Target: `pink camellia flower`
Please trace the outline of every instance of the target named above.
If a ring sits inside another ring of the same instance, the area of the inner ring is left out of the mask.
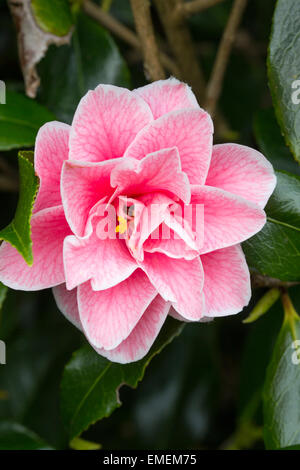
[[[38,133],[35,149],[35,169],[41,181],[31,222],[34,262],[32,267],[27,266],[20,254],[10,244],[2,243],[0,250],[0,280],[13,289],[34,290],[52,287],[58,307],[67,318],[83,332],[95,350],[112,361],[124,363],[141,359],[149,350],[169,314],[183,321],[195,321],[238,313],[248,304],[251,292],[248,267],[239,244],[259,231],[265,223],[266,217],[263,209],[276,184],[272,166],[258,151],[236,144],[212,145],[213,126],[210,116],[200,108],[189,86],[174,79],[151,84],[133,91],[108,85],[100,85],[82,98],[75,113],[72,125],[55,122],[45,124]],[[203,208],[201,223],[193,218],[198,207]],[[191,209],[189,218],[183,218],[186,208]],[[109,221],[117,222],[110,230],[106,228]],[[170,233],[168,237],[162,236],[164,230]],[[107,218],[111,208],[113,216]]]

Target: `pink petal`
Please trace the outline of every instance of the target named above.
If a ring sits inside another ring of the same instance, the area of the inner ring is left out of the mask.
[[[155,287],[160,295],[167,301],[171,301],[177,312],[183,317],[190,320],[199,320],[203,314],[202,296],[203,282],[203,271],[200,259],[199,257],[192,260],[178,259],[171,258],[160,253],[145,253],[144,261],[141,264],[142,269],[145,271],[151,282]]]
[[[170,211],[170,216],[165,219],[164,221],[167,226],[176,233],[176,237],[180,237],[186,244],[190,249],[194,250],[198,250],[199,242],[193,231],[192,221],[188,220],[185,213],[181,209],[183,208],[178,204],[173,206],[172,211]],[[203,232],[201,241],[201,246],[203,242]],[[184,206],[184,208],[191,207],[189,206]],[[204,218],[202,215],[202,222]],[[203,215],[203,207],[202,209],[202,213]]]
[[[169,314],[168,315],[177,320],[182,322],[189,323],[193,321],[194,320],[189,320],[180,315],[175,309],[173,305],[169,310]],[[215,318],[211,318],[205,317],[204,316],[199,319],[195,320],[200,323],[204,322],[213,321],[214,319]],[[205,300],[204,295],[202,292],[200,299],[199,299],[202,304],[202,308],[204,314],[205,311]]]
[[[88,339],[93,346],[99,348],[103,348],[108,350],[116,348],[122,341],[128,337],[157,293],[155,289],[141,270],[137,270],[127,279],[112,288],[100,291],[93,291],[89,282],[79,286],[78,291],[78,301],[80,318],[85,333]]]
[[[160,80],[135,90],[133,91],[144,99],[149,106],[155,119],[156,119],[165,114],[180,109],[189,108],[200,109],[196,99],[196,98],[191,89],[188,85],[174,78],[170,78],[166,80]]]
[[[110,196],[113,192],[110,182],[110,173],[120,159],[95,163],[68,161],[64,163],[61,178],[61,191],[64,209],[69,224],[73,232],[78,236],[84,235],[90,209],[101,199],[105,196]]]
[[[36,139],[34,156],[35,164],[35,170],[40,179],[40,185],[34,208],[34,213],[45,208],[56,206],[61,204],[60,187],[60,177],[62,165],[64,160],[68,159],[68,148],[69,136],[71,127],[66,124],[58,122],[49,122],[42,126],[39,131]]]
[[[193,249],[182,239],[177,237],[174,231],[170,229],[170,238],[152,238],[151,236],[144,242],[143,249],[149,253],[155,253],[157,252],[162,253],[172,258],[178,258],[193,259],[199,255],[198,251]],[[162,231],[168,234],[167,229],[163,223]]]
[[[138,266],[130,254],[124,240],[118,238],[114,239],[107,238],[103,240],[99,239],[94,231],[90,237],[85,239],[79,239],[73,236],[67,237],[64,242],[64,263],[67,289],[71,289],[91,279],[91,285],[93,290],[101,290],[110,288],[123,281],[129,277]]]
[[[169,197],[162,193],[147,193],[141,196],[140,196],[138,200],[132,200],[132,202],[138,210],[135,209],[134,226],[129,238],[126,242],[131,253],[136,259],[143,260],[143,244],[147,239],[151,233],[155,231],[165,219],[168,215],[169,208],[174,205],[174,201]],[[131,202],[130,198],[126,201]]]
[[[204,111],[200,109],[187,109],[183,110],[175,111],[164,115],[147,126],[138,134],[125,153],[125,157],[141,159],[150,153],[176,146],[179,152],[183,171],[188,175],[190,183],[197,184],[203,184],[206,178],[211,158],[213,126],[210,116]]]
[[[162,251],[156,247],[168,246],[176,251],[175,258],[184,257],[191,259],[198,255],[198,248],[194,235],[189,224],[182,220],[183,213],[180,205],[162,193],[149,193],[139,197],[135,202],[139,202],[143,207],[140,213],[135,209],[134,227],[130,234],[129,239],[125,241],[133,257],[139,261],[143,261],[143,256],[144,242],[148,248],[146,251],[152,252],[151,248],[155,247],[153,251]],[[176,244],[177,248],[169,246],[169,241]],[[181,256],[179,256],[178,250],[180,250]],[[131,200],[127,199],[128,203]],[[134,204],[134,199],[131,203]],[[197,250],[195,255],[194,250]]]
[[[193,205],[200,204],[204,204],[204,243],[201,249],[201,254],[212,251],[239,243],[249,238],[262,229],[266,221],[266,217],[265,213],[260,207],[253,203],[233,194],[220,189],[207,186],[192,186],[192,198],[191,202]]]
[[[138,132],[154,118],[149,107],[142,98],[126,89],[110,85],[100,85],[94,90],[89,92],[81,99],[74,116],[70,138],[70,159],[83,161],[98,162],[118,157],[122,157],[127,147],[133,140]]]
[[[77,297],[77,289],[69,290],[66,289],[66,284],[64,283],[57,286],[53,287],[53,294],[58,308],[68,320],[80,330],[82,330],[81,322],[80,321],[78,308]]]
[[[174,148],[162,150],[149,154],[141,160],[123,158],[119,164],[114,168],[111,174],[111,185],[117,188],[118,194],[124,194],[128,195],[152,192],[162,190],[167,191],[177,196],[188,204],[190,201],[190,188],[189,181],[186,174],[181,171],[181,166],[180,157],[177,148]]]
[[[246,263],[244,255],[240,246],[236,245],[231,247],[215,251],[201,256],[204,272],[204,286],[203,291],[205,298],[205,316],[210,317],[222,316],[235,314],[241,311],[249,302],[251,295],[250,277],[248,267]]]
[[[263,208],[266,204],[276,185],[276,178],[272,166],[266,158],[258,151],[248,147],[232,143],[214,145],[211,163],[207,177],[206,184],[220,188],[242,197],[257,204]]]
[[[112,361],[122,363],[122,364],[140,360],[148,353],[166,319],[170,307],[169,303],[164,301],[158,294],[145,311],[143,315],[128,337],[117,347],[109,351],[96,348],[97,352]]]
[[[63,283],[65,279],[63,265],[63,241],[66,236],[70,234],[70,229],[65,218],[62,205],[40,211],[32,216],[31,223],[33,250],[33,266],[28,266],[17,250],[8,243],[3,242],[0,248],[0,281],[11,288],[21,290],[38,290],[51,287]]]

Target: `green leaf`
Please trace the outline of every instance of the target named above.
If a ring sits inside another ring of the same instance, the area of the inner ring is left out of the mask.
[[[115,409],[121,405],[118,394],[120,387],[125,384],[135,388],[142,379],[146,368],[152,358],[156,355],[176,336],[182,331],[182,323],[170,318],[165,325],[153,346],[147,355],[141,360],[137,362],[123,365],[111,362],[99,355],[89,346],[85,346],[76,352],[65,369],[63,376],[61,390],[61,395],[62,415],[64,423],[67,429],[70,440],[78,436],[92,424],[101,419],[110,415]]]
[[[278,450],[300,450],[300,444],[292,446],[290,446],[281,448]]]
[[[245,324],[251,323],[255,321],[269,311],[269,310],[278,299],[280,296],[280,290],[277,288],[273,288],[269,290],[268,290],[263,297],[261,297],[249,315],[243,322]]]
[[[0,104],[0,150],[8,150],[23,147],[32,147],[35,142],[36,135],[40,127],[46,122],[54,120],[55,116],[44,107],[33,100],[15,92],[7,91],[6,96],[6,104]]]
[[[29,430],[25,427],[18,423],[5,421],[1,421],[0,424],[0,450],[51,450],[51,448],[38,436],[33,432]]]
[[[278,0],[274,14],[272,31],[269,48],[268,63],[268,71],[270,87],[277,118],[285,138],[286,142],[289,146],[296,159],[300,162],[300,104],[294,104],[292,100],[292,94],[295,90],[292,87],[293,82],[300,78],[300,59],[299,55],[300,45],[300,37],[298,33],[300,29],[300,2],[297,0]]]
[[[82,439],[83,438],[75,437],[70,443],[70,448],[74,449],[75,450],[97,450],[101,448],[101,444],[100,444]]]
[[[58,47],[52,46],[45,57],[39,65],[39,73],[41,77],[41,91],[40,98],[56,115],[61,121],[71,122],[76,108],[81,98],[89,89],[93,89],[100,83],[107,83],[126,87],[130,86],[128,69],[114,41],[109,34],[94,21],[83,15],[79,15],[76,27],[72,37],[72,44]]]
[[[255,137],[261,151],[268,159],[272,164],[276,170],[285,170],[300,175],[300,167],[294,159],[281,134],[280,128],[276,120],[273,108],[260,110],[255,114],[253,126]]]
[[[252,449],[256,442],[262,440],[262,428],[254,425],[250,422],[239,422],[236,429],[232,436],[224,443],[221,449],[224,450],[237,450]]]
[[[300,408],[300,359],[299,355],[300,341],[300,318],[289,306],[285,311],[285,318],[274,349],[271,361],[268,367],[267,372],[263,395],[264,409],[264,438],[267,449],[277,449],[294,445],[298,445],[300,440],[300,428],[299,424]]]
[[[35,174],[32,162],[33,158],[33,152],[20,151],[18,155],[20,182],[20,187],[19,200],[14,218],[10,224],[0,231],[0,239],[8,242],[17,249],[27,263],[27,264],[32,266],[33,260],[30,221],[33,205],[38,187],[38,179]]]
[[[300,177],[284,172],[276,172],[277,180],[277,186],[266,207],[267,217],[267,222],[262,230],[256,235],[244,243],[243,246],[249,266],[265,275],[280,279],[284,281],[295,281],[300,280]]]
[[[5,285],[0,282],[0,311],[1,313],[1,309],[3,304],[6,297],[6,296],[8,289]]]
[[[1,326],[2,314],[2,307],[6,297],[8,291],[8,287],[3,284],[0,281],[0,328],[2,325]]]
[[[62,36],[66,35],[69,31],[73,23],[73,20],[71,12],[70,4],[68,0],[31,0],[31,7],[36,21],[39,27],[43,30],[49,33],[53,34],[57,36]]]

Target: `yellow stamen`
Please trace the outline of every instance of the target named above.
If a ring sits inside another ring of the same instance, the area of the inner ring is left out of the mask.
[[[116,228],[115,230],[117,234],[119,232],[121,234],[125,233],[127,229],[127,223],[126,219],[120,216],[118,216],[118,220],[120,223]]]

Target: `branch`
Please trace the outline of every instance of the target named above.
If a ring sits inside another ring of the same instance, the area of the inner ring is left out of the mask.
[[[140,39],[144,60],[144,67],[146,73],[153,81],[163,79],[165,78],[165,74],[160,62],[159,56],[159,52],[154,33],[150,10],[150,4],[148,0],[131,0],[131,6],[135,22],[136,30]]]
[[[257,273],[251,273],[251,283],[253,288],[258,288],[262,287],[269,288],[287,288],[292,287],[298,285],[300,285],[300,282],[297,281],[293,282],[285,282],[278,279],[265,276],[262,275]]]
[[[186,3],[179,4],[174,13],[174,17],[178,18],[181,16],[185,16],[187,17],[192,15],[192,14],[201,12],[220,3],[224,1],[225,0],[193,0]]]
[[[213,116],[221,91],[226,68],[236,33],[238,27],[243,13],[246,6],[247,0],[235,0],[226,26],[224,31],[213,68],[210,80],[208,84],[207,91],[206,103],[205,107],[209,113]]]
[[[129,28],[125,26],[109,14],[96,5],[90,0],[85,0],[83,4],[83,8],[86,14],[88,15],[119,38],[134,48],[141,51],[142,49],[141,44],[137,35]],[[165,68],[175,76],[178,76],[178,69],[175,63],[164,53],[160,53],[160,58],[161,62]]]
[[[180,69],[180,78],[191,85],[200,103],[203,99],[204,95],[205,84],[203,75],[199,65],[198,59],[190,33],[184,17],[182,15],[179,21],[174,21],[174,11],[182,4],[182,0],[154,0],[155,5],[158,12],[166,34],[169,44],[173,51],[175,57]]]

